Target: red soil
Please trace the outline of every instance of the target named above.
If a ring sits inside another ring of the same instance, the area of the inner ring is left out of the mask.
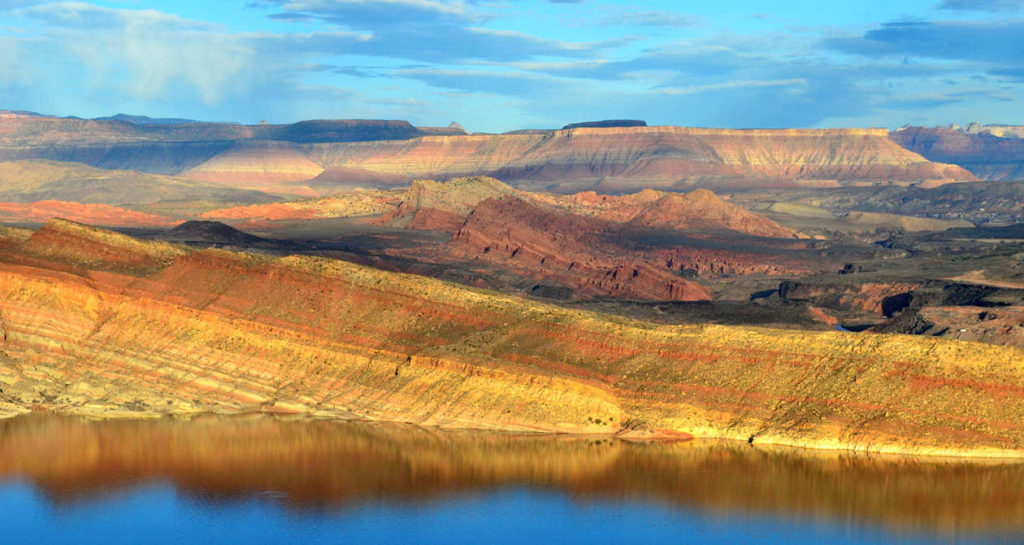
[[[55,218],[62,218],[77,222],[99,225],[134,227],[161,227],[174,225],[178,222],[170,218],[103,204],[83,204],[75,202],[48,200],[25,204],[19,203],[0,203],[0,222],[15,223],[44,223]]]

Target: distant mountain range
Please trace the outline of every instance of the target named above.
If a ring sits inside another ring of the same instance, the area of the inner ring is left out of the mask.
[[[120,121],[132,123],[138,125],[171,125],[193,123],[197,123],[197,120],[177,118],[155,118],[139,115],[133,115],[120,113],[112,116],[93,118],[93,120],[100,121]]]
[[[494,176],[517,188],[567,193],[588,190],[614,194],[648,188],[687,190],[699,187],[730,191],[779,187],[836,187],[860,184],[939,184],[992,177],[1000,179],[1017,176],[1024,161],[1021,138],[946,129],[905,128],[890,134],[886,129],[805,129],[745,130],[650,126],[636,119],[574,123],[561,130],[536,130],[502,134],[469,134],[455,122],[447,127],[417,127],[404,120],[313,120],[287,124],[246,125],[120,115],[94,120],[52,117],[22,112],[0,112],[0,161],[39,159],[81,163],[99,168],[178,176],[243,189],[307,196],[321,195],[352,187],[394,187],[418,179],[483,175]],[[958,154],[913,135],[924,131],[983,143]],[[1011,129],[1000,127],[1000,134],[1014,134]],[[1001,153],[985,155],[993,148]]]

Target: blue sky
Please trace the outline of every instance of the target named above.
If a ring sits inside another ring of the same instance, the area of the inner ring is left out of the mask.
[[[855,2],[720,0],[716,2],[576,0],[120,0],[85,3],[0,0],[0,107],[90,117],[122,112],[154,116],[249,122],[285,122],[314,118],[366,118],[407,119],[418,125],[444,125],[454,120],[477,132],[556,127],[575,121],[614,118],[644,119],[652,124],[731,127],[803,127],[933,125],[953,122],[1024,123],[1024,0],[859,0]]]

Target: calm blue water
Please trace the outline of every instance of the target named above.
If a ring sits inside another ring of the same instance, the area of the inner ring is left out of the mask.
[[[607,440],[481,435],[378,425],[278,421],[270,419],[128,422],[97,422],[37,417],[0,423],[0,544],[305,544],[309,543],[454,544],[554,543],[558,544],[685,543],[849,544],[1024,543],[1024,467],[1017,465],[981,465],[835,457],[808,457],[800,453],[761,451],[747,445],[633,444]]]
[[[522,489],[502,490],[437,500],[421,504],[377,503],[337,511],[320,509],[304,510],[289,508],[271,498],[256,497],[243,500],[211,501],[179,494],[173,486],[153,484],[68,504],[55,504],[31,486],[20,482],[0,485],[0,509],[5,543],[64,544],[174,544],[191,543],[242,544],[371,543],[375,544],[440,543],[474,544],[555,543],[595,545],[605,543],[723,543],[806,544],[829,543],[860,544],[907,543],[1023,543],[1022,536],[951,536],[895,534],[877,526],[782,517],[715,516],[644,502],[575,501],[559,493]]]

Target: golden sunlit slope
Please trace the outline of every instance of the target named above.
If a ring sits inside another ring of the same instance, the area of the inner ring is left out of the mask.
[[[1021,456],[1024,446],[1024,350],[922,337],[786,331],[722,326],[662,326],[540,304],[416,276],[392,273],[323,258],[254,256],[213,250],[189,252],[165,245],[137,242],[72,224],[58,223],[22,242],[0,246],[0,380],[4,394],[0,407],[9,414],[45,409],[103,416],[135,416],[216,412],[277,411],[410,422],[429,426],[641,435],[722,437],[802,446],[932,454]],[[116,263],[103,263],[110,254],[131,256]]]

